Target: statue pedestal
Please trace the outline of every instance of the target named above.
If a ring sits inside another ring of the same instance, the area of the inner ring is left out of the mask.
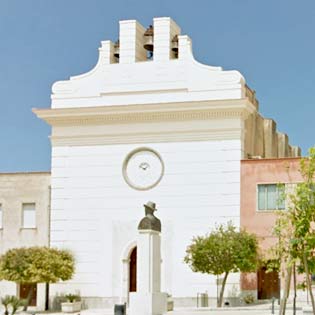
[[[160,237],[161,227],[160,221],[152,214],[155,210],[155,203],[152,208],[150,203],[144,206],[146,207],[146,217],[142,219],[138,227],[137,250],[137,292],[132,293],[130,294],[129,315],[161,315],[167,313],[167,294],[161,292],[161,241]]]
[[[137,293],[156,293],[160,292],[161,274],[161,247],[160,232],[152,230],[139,230],[137,241]]]

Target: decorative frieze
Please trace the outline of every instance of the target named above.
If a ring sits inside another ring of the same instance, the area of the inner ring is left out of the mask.
[[[80,108],[79,112],[77,108],[57,109],[33,109],[33,112],[52,126],[66,126],[77,125],[100,124],[111,124],[151,122],[172,121],[199,120],[203,120],[234,117],[238,117],[242,119],[246,119],[248,115],[255,110],[251,103],[244,99],[239,100],[229,100],[188,103],[188,104],[181,103],[153,105],[147,104],[130,106],[98,107]]]

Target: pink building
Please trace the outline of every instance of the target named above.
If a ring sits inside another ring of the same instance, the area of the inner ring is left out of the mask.
[[[241,161],[241,227],[250,232],[255,233],[259,237],[262,250],[267,250],[274,244],[276,240],[272,233],[276,218],[275,210],[285,210],[286,207],[285,202],[279,202],[279,197],[282,189],[302,180],[299,170],[299,166],[300,158],[279,158],[275,159],[253,159]],[[242,290],[257,291],[257,299],[263,299],[275,297],[279,297],[280,289],[280,278],[277,272],[265,273],[266,269],[263,267],[255,274],[243,274],[241,284]]]

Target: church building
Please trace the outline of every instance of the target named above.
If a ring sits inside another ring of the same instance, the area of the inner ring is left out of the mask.
[[[108,41],[101,42],[98,62],[91,71],[54,84],[52,88],[51,107],[46,109],[34,109],[34,113],[52,127],[50,246],[72,250],[76,259],[76,273],[71,281],[50,285],[50,296],[79,291],[88,307],[109,307],[118,302],[129,302],[129,293],[136,290],[137,226],[144,213],[143,205],[149,201],[156,203],[156,216],[162,221],[162,290],[172,295],[176,306],[187,306],[196,305],[196,293],[208,292],[209,296],[215,298],[217,293],[216,277],[193,273],[183,261],[186,249],[194,236],[205,234],[217,224],[231,222],[240,227],[241,187],[241,160],[251,158],[298,157],[301,149],[290,145],[286,134],[278,132],[274,120],[263,118],[259,111],[259,103],[240,72],[224,70],[220,67],[204,65],[194,59],[191,38],[181,33],[180,27],[169,17],[153,18],[152,26],[144,27],[135,20],[119,21],[119,40],[115,43]],[[240,275],[234,274],[228,280],[227,294],[240,285]]]

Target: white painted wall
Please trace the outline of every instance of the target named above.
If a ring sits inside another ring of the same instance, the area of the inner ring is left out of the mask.
[[[67,284],[53,285],[50,293],[67,292],[78,289],[83,296],[98,297],[120,297],[123,291],[123,254],[127,246],[136,239],[138,222],[144,215],[143,204],[150,200],[156,202],[158,210],[156,214],[162,222],[162,291],[168,292],[177,297],[195,297],[197,292],[208,290],[210,295],[215,296],[216,290],[214,279],[206,275],[194,274],[183,262],[186,247],[194,236],[206,233],[216,224],[231,220],[239,226],[241,140],[227,140],[225,141],[211,141],[168,143],[152,143],[145,145],[159,152],[165,164],[165,174],[158,186],[148,191],[138,191],[131,188],[125,181],[122,174],[122,165],[127,154],[138,147],[136,144],[128,145],[53,147],[52,154],[51,245],[68,248],[74,251],[77,262],[76,276]]]

